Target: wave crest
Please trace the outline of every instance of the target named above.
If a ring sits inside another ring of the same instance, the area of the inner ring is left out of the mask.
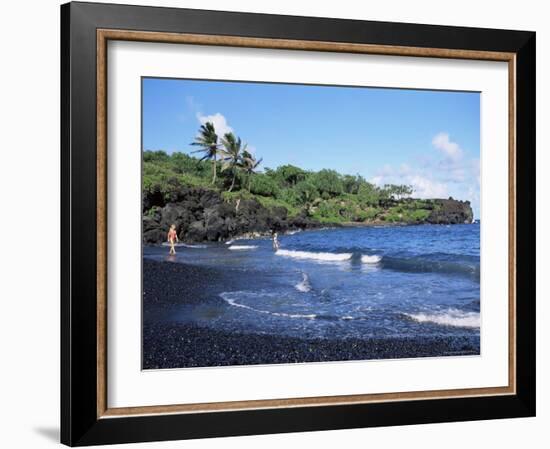
[[[420,257],[404,258],[388,257],[384,257],[383,262],[383,268],[399,271],[416,273],[433,272],[445,274],[467,276],[479,282],[480,277],[480,269],[479,265],[473,262],[445,260],[437,260]]]
[[[411,319],[420,323],[432,323],[445,326],[472,328],[480,328],[480,314],[477,312],[466,312],[455,309],[450,309],[446,311],[437,313],[405,313],[404,315]]]
[[[232,250],[249,250],[256,249],[259,247],[256,245],[232,245],[227,249]]]
[[[379,263],[382,259],[382,256],[376,255],[362,255],[361,257],[361,261],[362,263],[371,264],[375,264]]]
[[[306,293],[312,290],[310,289],[312,288],[310,284],[308,275],[306,273],[302,273],[302,281],[298,283],[295,285],[295,289],[300,292]]]
[[[341,261],[345,261],[351,259],[353,253],[339,253],[317,252],[298,251],[292,250],[286,250],[278,249],[275,254],[279,256],[289,257],[297,259],[308,259],[322,261],[336,262]]]

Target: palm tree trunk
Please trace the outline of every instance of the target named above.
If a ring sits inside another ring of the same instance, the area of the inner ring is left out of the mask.
[[[214,185],[216,181],[217,175],[216,157],[215,154],[212,162],[213,168],[213,177],[212,184]]]
[[[232,182],[230,187],[228,191],[231,192],[234,187],[236,176],[236,171],[234,168]]]

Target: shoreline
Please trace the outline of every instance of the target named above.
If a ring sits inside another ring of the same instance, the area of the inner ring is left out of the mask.
[[[191,306],[222,301],[217,295],[225,289],[239,285],[228,271],[178,263],[153,261],[143,258],[143,335],[142,339],[143,359],[143,369],[227,366],[316,362],[458,356],[459,355],[480,355],[480,335],[455,337],[443,336],[394,337],[378,337],[331,339],[319,338],[309,339],[278,335],[226,331],[200,326],[190,322],[177,322],[169,319],[169,315],[174,306]]]
[[[420,223],[397,222],[387,222],[382,221],[378,222],[344,222],[340,223],[340,226],[350,228],[359,227],[357,228],[366,227],[400,227],[420,225],[432,225],[431,223],[419,222]]]
[[[294,235],[298,233],[332,230],[344,228],[389,228],[400,227],[421,226],[425,225],[434,226],[446,226],[467,225],[476,224],[476,222],[459,224],[443,224],[427,223],[423,222],[419,223],[393,222],[394,223],[382,222],[344,222],[340,223],[326,224],[326,226],[321,226],[317,228],[297,229],[288,230],[278,233],[282,236]],[[273,232],[251,232],[211,242],[203,240],[187,240],[182,243],[193,244],[218,243],[226,243],[231,241],[246,240],[252,240],[271,239]],[[145,246],[155,247],[160,246],[165,242],[153,244],[142,244]]]
[[[413,199],[388,199],[366,211],[365,206],[345,197],[324,199],[314,205],[298,207],[272,197],[255,194],[249,194],[245,199],[217,189],[201,187],[183,187],[166,197],[151,193],[144,197],[142,205],[142,238],[144,243],[158,243],[165,240],[169,227],[174,224],[179,239],[186,242],[223,241],[240,236],[252,236],[269,235],[273,232],[283,233],[290,231],[317,229],[325,227],[352,227],[399,226],[429,224],[463,224],[473,221],[473,213],[468,201],[462,202],[451,198],[427,200]]]

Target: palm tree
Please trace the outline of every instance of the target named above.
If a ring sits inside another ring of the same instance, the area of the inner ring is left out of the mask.
[[[199,132],[199,133],[191,144],[192,145],[202,147],[198,150],[192,152],[194,153],[201,152],[205,154],[200,160],[202,161],[208,159],[212,160],[213,174],[212,184],[215,184],[217,175],[217,155],[219,150],[218,139],[214,126],[212,122],[207,122],[201,126]]]
[[[220,152],[223,158],[222,171],[229,169],[232,169],[232,181],[228,192],[231,192],[234,186],[238,169],[242,166],[241,162],[241,152],[246,152],[247,144],[243,144],[241,138],[237,138],[233,133],[226,133],[221,140],[221,142],[224,148]]]
[[[244,149],[242,153],[242,158],[241,158],[244,170],[248,177],[248,191],[250,192],[251,177],[255,172],[256,168],[262,163],[262,157],[258,160],[250,153]]]

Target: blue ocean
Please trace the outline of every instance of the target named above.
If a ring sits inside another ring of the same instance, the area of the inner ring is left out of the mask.
[[[169,319],[224,331],[288,336],[303,338],[346,338],[448,336],[478,336],[480,331],[480,224],[459,225],[434,225],[339,228],[300,232],[279,236],[280,248],[274,251],[271,239],[237,240],[227,242],[178,246],[176,257],[168,257],[166,247],[143,247],[144,258],[222,270],[231,280],[224,288],[212,290],[211,299],[194,305],[185,304],[169,311]],[[208,297],[209,285],[203,285]]]

